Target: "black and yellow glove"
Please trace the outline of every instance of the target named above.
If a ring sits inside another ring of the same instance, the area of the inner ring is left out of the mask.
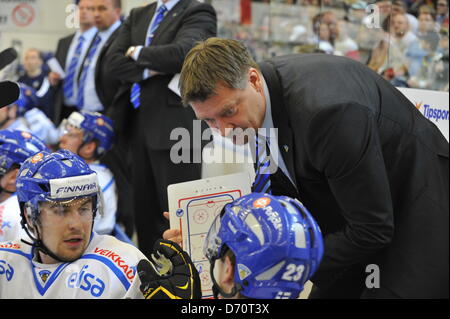
[[[151,262],[142,259],[137,266],[137,270],[141,283],[140,289],[146,299],[199,299],[202,297],[200,280],[198,272],[187,253],[181,249],[179,245],[171,241],[159,240],[155,244]]]

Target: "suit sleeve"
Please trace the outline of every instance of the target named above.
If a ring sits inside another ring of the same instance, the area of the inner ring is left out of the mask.
[[[325,288],[332,284],[346,269],[358,263],[364,262],[366,258],[377,252],[391,242],[394,229],[393,206],[387,173],[384,161],[375,118],[369,108],[352,103],[344,105],[335,105],[324,109],[311,120],[306,138],[307,149],[311,160],[319,171],[325,174],[332,192],[346,221],[344,228],[340,231],[329,234],[324,238],[325,250],[322,262],[317,272],[312,279],[313,283],[320,288]]]
[[[185,57],[189,50],[198,42],[216,35],[217,25],[217,21],[215,11],[209,4],[199,4],[191,9],[182,22],[174,40],[170,44],[162,45],[153,45],[149,47],[144,47],[141,52],[137,61],[138,67],[145,68],[164,73],[172,74],[180,72]]]
[[[130,13],[129,17],[123,23],[118,36],[112,44],[107,54],[108,54],[107,58],[110,63],[110,69],[111,75],[117,79],[125,82],[134,83],[141,81],[143,78],[143,74],[144,68],[137,65],[137,62],[125,56],[126,52],[132,44],[131,41],[131,37],[133,21],[135,18],[135,8]]]

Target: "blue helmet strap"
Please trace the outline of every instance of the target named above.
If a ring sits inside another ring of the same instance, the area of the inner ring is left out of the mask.
[[[42,262],[39,254],[38,251],[40,251],[54,259],[60,262],[66,262],[58,257],[58,256],[50,251],[44,244],[40,238],[40,236],[39,231],[37,227],[34,227],[35,230],[37,234],[37,238],[34,237],[30,232],[28,228],[24,225],[25,223],[23,219],[22,219],[21,223],[28,236],[32,239],[33,243],[31,243],[23,239],[21,239],[22,242],[31,246],[35,248],[37,252],[36,257],[38,258],[38,262]]]

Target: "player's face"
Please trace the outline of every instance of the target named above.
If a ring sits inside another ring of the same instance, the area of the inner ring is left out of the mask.
[[[62,149],[68,150],[74,153],[74,154],[78,154],[79,149],[80,147],[83,143],[83,131],[77,128],[70,125],[67,125],[65,134],[62,136],[60,142],[59,147]]]
[[[230,138],[236,144],[244,144],[248,142],[248,137],[245,133],[240,135],[236,133],[238,128],[244,130],[249,129],[258,130],[262,125],[265,114],[265,99],[261,76],[256,69],[250,68],[248,75],[248,80],[245,89],[231,89],[219,83],[216,86],[216,94],[204,101],[193,101],[191,105],[198,119],[203,120],[214,130],[221,134],[223,137]]]
[[[74,200],[62,203],[58,202],[44,202],[40,204],[40,214],[39,218],[40,224],[39,228],[41,238],[45,246],[54,254],[64,261],[70,262],[76,260],[81,257],[89,243],[93,221],[93,204],[92,197],[74,199]],[[44,263],[56,263],[57,261],[46,255],[40,254]]]
[[[113,1],[111,0],[94,0],[93,5],[94,3],[94,11],[95,25],[100,31],[106,30],[119,19],[120,15],[120,9],[114,8]]]

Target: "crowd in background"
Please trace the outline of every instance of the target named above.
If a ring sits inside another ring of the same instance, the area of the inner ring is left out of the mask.
[[[350,57],[367,65],[372,69],[382,75],[395,86],[448,91],[449,21],[448,0],[379,0],[373,1],[351,0],[254,0],[212,0],[211,3],[218,13],[218,36],[243,40],[259,61],[272,56],[285,54],[319,52]],[[22,53],[22,61],[15,73],[17,80],[26,84],[38,91],[46,92],[48,85],[45,80],[49,71],[46,61],[51,58],[54,52],[42,52],[37,48],[32,48]],[[40,103],[42,110],[49,118],[54,119],[51,91]],[[375,12],[378,8],[379,19]],[[244,6],[245,1],[250,5]]]
[[[254,1],[246,8],[251,11],[251,19],[242,19],[236,24],[236,18],[230,12],[230,1],[212,0],[213,4],[219,12],[219,35],[241,39],[252,49],[257,61],[281,54],[318,52],[346,56],[367,65],[398,87],[409,87],[433,90],[448,91],[448,56],[449,52],[448,35],[448,0],[323,0],[302,0]],[[246,10],[241,1],[241,10]]]

